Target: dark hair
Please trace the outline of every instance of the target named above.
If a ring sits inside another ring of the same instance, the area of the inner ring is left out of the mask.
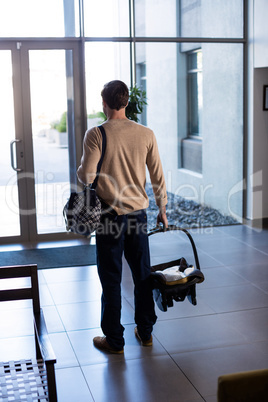
[[[104,85],[104,87],[101,93],[101,95],[103,99],[108,105],[111,109],[114,109],[119,110],[124,107],[126,107],[128,102],[129,96],[129,91],[127,85],[123,82],[119,80],[113,80]]]

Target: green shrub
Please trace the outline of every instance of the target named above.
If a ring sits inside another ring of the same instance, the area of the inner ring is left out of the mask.
[[[51,123],[51,127],[62,133],[65,132],[67,132],[67,112],[64,112],[61,117],[60,121],[58,121]]]
[[[101,119],[100,124],[105,121],[107,120],[107,119],[104,113],[100,111],[99,112],[95,112],[88,115],[88,118],[91,119],[97,118]]]

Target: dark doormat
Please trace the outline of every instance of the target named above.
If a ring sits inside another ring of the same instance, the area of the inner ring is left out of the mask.
[[[3,266],[15,265],[36,264],[39,269],[77,266],[92,265],[96,264],[96,245],[83,245],[81,246],[76,246],[39,249],[34,249],[5,252],[0,252],[0,265]]]

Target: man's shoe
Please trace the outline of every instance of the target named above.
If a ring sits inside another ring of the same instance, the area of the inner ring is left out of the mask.
[[[96,336],[98,337],[94,337],[93,340],[94,346],[100,350],[111,353],[116,354],[120,354],[124,353],[124,349],[118,350],[112,348],[108,343],[106,339],[106,337]]]
[[[134,330],[135,335],[139,341],[140,341],[142,346],[147,346],[145,347],[152,346],[153,344],[153,339],[152,334],[148,340],[142,340],[138,332],[138,328],[136,326]]]

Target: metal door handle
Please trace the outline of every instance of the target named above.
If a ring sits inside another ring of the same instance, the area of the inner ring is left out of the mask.
[[[22,141],[20,140],[16,139],[10,142],[10,148],[11,162],[11,166],[15,171],[20,172],[22,171],[22,169],[15,167],[14,160],[14,144]]]

